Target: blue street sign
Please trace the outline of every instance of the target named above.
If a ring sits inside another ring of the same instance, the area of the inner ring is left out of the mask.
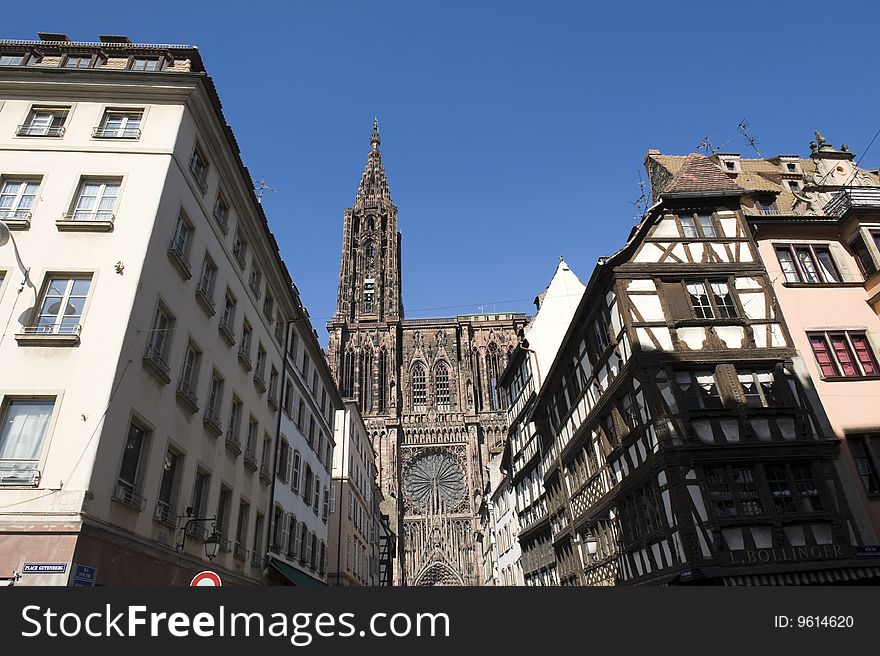
[[[23,563],[22,574],[64,574],[67,570],[67,563],[36,563]]]
[[[73,572],[72,587],[92,587],[95,585],[96,575],[96,568],[82,565],[76,565]]]
[[[863,558],[880,557],[880,545],[865,545],[861,546],[856,546],[856,557]]]

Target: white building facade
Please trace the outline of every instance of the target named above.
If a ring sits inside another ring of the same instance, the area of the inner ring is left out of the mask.
[[[11,229],[12,239],[0,249],[0,579],[17,584],[64,583],[63,579],[23,573],[26,563],[62,563],[68,574],[77,565],[94,568],[98,585],[187,585],[193,573],[207,566],[205,538],[213,534],[220,550],[210,565],[229,585],[263,582],[269,530],[285,326],[305,316],[225,119],[215,89],[194,46],[132,44],[126,37],[102,37],[98,43],[74,43],[61,34],[41,34],[40,41],[0,41],[0,217]]]

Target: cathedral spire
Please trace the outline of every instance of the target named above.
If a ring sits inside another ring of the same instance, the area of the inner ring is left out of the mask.
[[[378,125],[378,118],[374,118],[373,130],[370,141],[371,147],[368,158],[356,196],[354,206],[355,211],[371,207],[377,208],[384,203],[392,203],[386,175],[379,148],[381,142]]]

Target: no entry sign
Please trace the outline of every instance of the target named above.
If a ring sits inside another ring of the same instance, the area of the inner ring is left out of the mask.
[[[220,587],[222,584],[220,577],[215,572],[209,571],[202,571],[194,576],[190,584],[190,587],[200,587],[204,586],[211,587]]]

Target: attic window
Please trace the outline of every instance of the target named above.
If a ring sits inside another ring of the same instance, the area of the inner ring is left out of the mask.
[[[795,172],[797,171],[797,167],[796,163],[792,162],[790,162],[786,164],[787,170],[790,172]]]
[[[729,171],[735,171],[736,169],[736,163],[732,160],[726,160],[725,163],[726,169]]]
[[[793,192],[798,192],[800,189],[800,185],[798,181],[794,180],[789,180],[788,183],[789,190]]]

